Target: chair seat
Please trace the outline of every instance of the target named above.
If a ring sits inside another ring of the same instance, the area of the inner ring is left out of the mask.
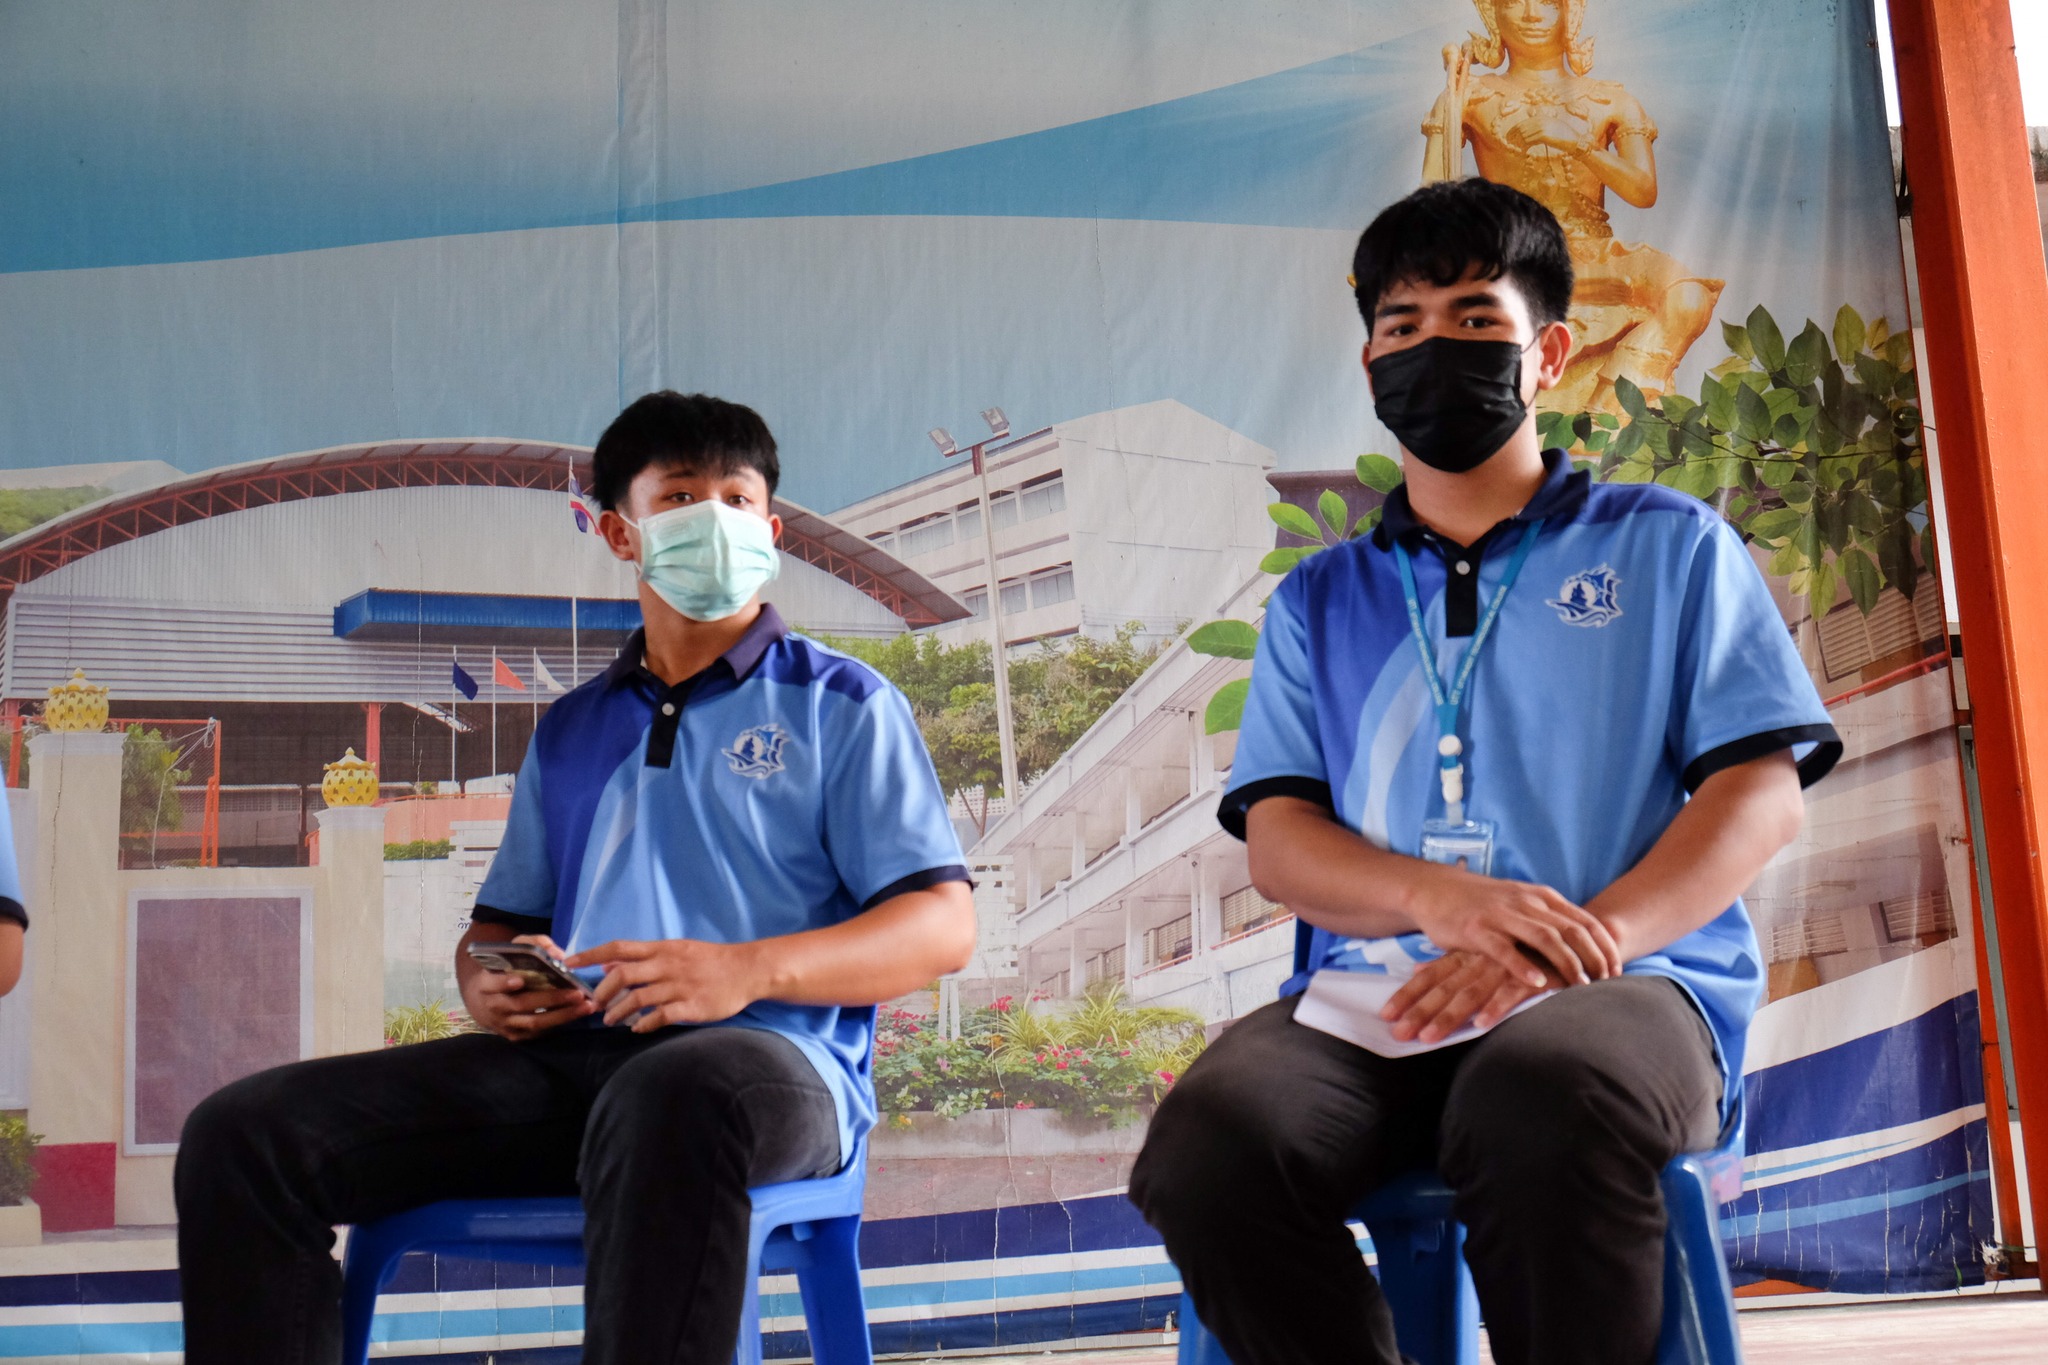
[[[760,1187],[749,1192],[753,1212],[749,1270],[736,1365],[759,1365],[762,1356],[757,1280],[762,1273],[795,1273],[817,1365],[873,1365],[858,1262],[857,1240],[864,1189],[866,1142],[862,1139],[845,1169],[833,1176]],[[581,1265],[585,1211],[575,1198],[526,1198],[522,1199],[440,1201],[359,1226],[351,1232],[344,1263],[344,1363],[366,1365],[377,1296],[407,1252],[424,1251],[520,1264]]]
[[[1417,1170],[1396,1178],[1367,1198],[1357,1211],[1356,1217],[1370,1225],[1375,1219],[1390,1216],[1413,1220],[1428,1219],[1448,1220],[1454,1217],[1455,1195],[1434,1170]]]

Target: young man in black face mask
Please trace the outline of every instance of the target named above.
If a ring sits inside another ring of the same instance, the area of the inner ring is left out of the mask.
[[[1544,207],[1511,188],[1473,180],[1432,184],[1386,210],[1360,237],[1353,288],[1369,333],[1363,356],[1378,415],[1401,441],[1406,476],[1373,535],[1306,559],[1270,598],[1221,822],[1245,841],[1253,884],[1313,928],[1302,967],[1277,1001],[1234,1024],[1162,1103],[1132,1177],[1131,1196],[1162,1235],[1199,1313],[1238,1365],[1397,1362],[1392,1316],[1343,1223],[1365,1195],[1406,1170],[1435,1165],[1452,1187],[1497,1361],[1647,1365],[1661,1322],[1662,1168],[1676,1153],[1708,1147],[1737,1113],[1745,1030],[1763,992],[1760,953],[1739,893],[1800,828],[1803,784],[1823,776],[1841,748],[1752,559],[1732,530],[1701,502],[1655,485],[1594,485],[1559,452],[1539,449],[1532,404],[1565,370],[1573,273],[1562,230]]]

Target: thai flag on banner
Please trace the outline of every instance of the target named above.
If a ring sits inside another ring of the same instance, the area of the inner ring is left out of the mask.
[[[473,701],[478,696],[479,686],[477,680],[464,670],[458,662],[451,662],[452,671],[451,680],[453,687],[466,698]]]
[[[520,691],[527,691],[526,685],[503,660],[493,655],[493,677],[496,684]]]
[[[587,499],[573,473],[569,477],[568,493],[571,510],[578,530],[585,533],[596,533],[597,514]]]
[[[546,667],[536,651],[533,657],[533,667],[536,680],[545,691],[552,694],[563,694],[568,689],[554,677]]]

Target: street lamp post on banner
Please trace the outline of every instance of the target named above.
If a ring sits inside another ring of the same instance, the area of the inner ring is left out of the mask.
[[[945,459],[962,454],[969,455],[979,486],[979,501],[987,567],[987,604],[994,636],[993,669],[998,720],[998,733],[1004,794],[1012,810],[1020,796],[1019,779],[1007,664],[1007,637],[1003,622],[1000,582],[991,497],[985,455],[987,447],[1010,436],[1011,425],[1001,409],[993,407],[981,413],[990,430],[990,436],[962,451],[944,428],[934,428],[927,434]]]

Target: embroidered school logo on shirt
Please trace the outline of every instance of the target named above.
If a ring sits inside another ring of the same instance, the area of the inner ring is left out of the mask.
[[[1548,601],[1565,623],[1578,626],[1603,627],[1623,614],[1618,602],[1619,577],[1610,566],[1603,565],[1598,568],[1581,572],[1568,578],[1561,587],[1558,598]]]
[[[782,755],[789,738],[779,725],[770,723],[753,727],[741,732],[730,748],[722,751],[733,773],[750,778],[763,779],[784,769]]]

